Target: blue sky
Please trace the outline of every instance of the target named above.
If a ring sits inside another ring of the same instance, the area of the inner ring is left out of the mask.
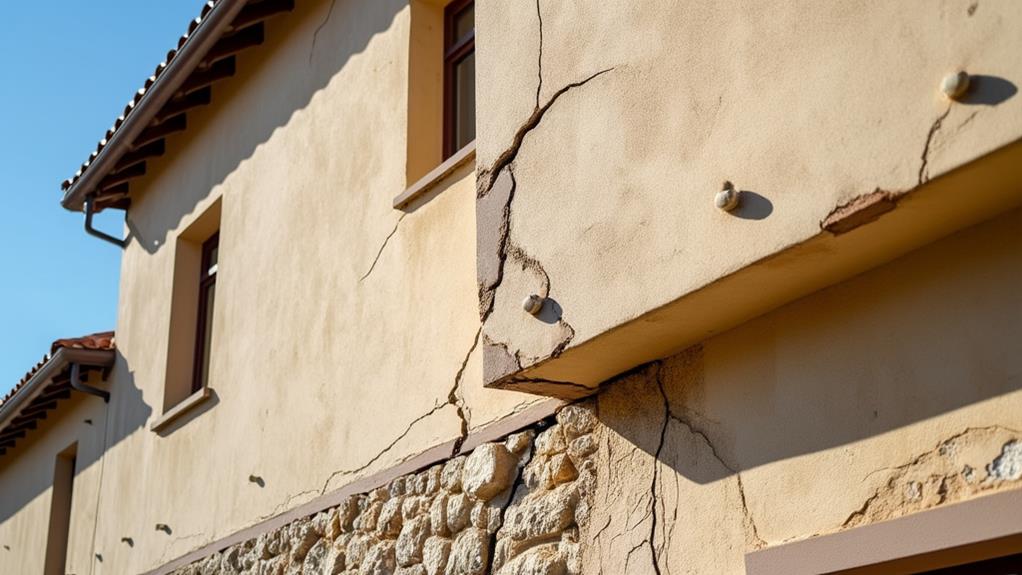
[[[0,395],[5,393],[46,353],[52,340],[115,328],[120,251],[116,247],[84,234],[82,214],[68,212],[59,207],[60,182],[75,172],[129,100],[200,11],[203,0],[64,0],[56,2],[13,2],[5,7],[5,32],[0,37],[0,72],[3,76],[0,98],[0,185],[4,208],[0,223]],[[112,211],[97,218],[99,227],[120,232],[124,220],[121,212]]]

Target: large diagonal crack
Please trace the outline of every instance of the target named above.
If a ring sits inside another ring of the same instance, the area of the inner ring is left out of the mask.
[[[925,183],[929,180],[929,174],[927,170],[929,161],[929,154],[934,137],[941,128],[943,122],[947,117],[951,110],[950,104],[947,109],[936,119],[929,129],[921,155],[921,163],[918,174],[918,180],[916,184],[921,185]]]
[[[452,457],[460,452],[462,446],[467,438],[470,422],[470,411],[460,393],[460,388],[468,362],[478,345],[481,334],[481,327],[475,335],[471,346],[465,356],[455,376],[452,387],[443,403],[438,402],[434,404],[433,408],[409,422],[402,432],[366,462],[355,468],[334,471],[327,477],[318,493],[323,496],[335,478],[357,474],[368,469],[388,453],[406,437],[418,423],[430,417],[449,406],[455,407],[460,423],[459,437],[455,441],[452,451]],[[406,456],[395,464],[399,464],[418,455],[418,453]]]
[[[518,129],[512,139],[511,145],[499,154],[489,169],[483,170],[480,174],[481,178],[485,181],[485,185],[478,195],[482,197],[488,193],[502,170],[511,164],[517,156],[526,136],[538,126],[546,113],[563,95],[575,89],[583,86],[600,76],[615,69],[613,67],[598,71],[583,79],[566,85],[553,94],[545,104],[537,108],[533,112]]]
[[[408,215],[407,213],[403,213],[396,221],[392,230],[385,238],[378,250],[368,270],[359,278],[359,283],[364,280],[372,273],[375,268],[391,238],[395,235],[404,217]]]

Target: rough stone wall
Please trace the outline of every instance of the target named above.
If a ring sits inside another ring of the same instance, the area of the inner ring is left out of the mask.
[[[173,575],[249,574],[254,575],[310,574],[339,575],[576,575],[582,572],[578,530],[589,514],[589,497],[595,485],[595,416],[584,408],[569,405],[556,416],[557,422],[513,434],[500,443],[485,443],[468,454],[401,478],[368,493],[351,496],[338,506],[266,533],[175,571]]]

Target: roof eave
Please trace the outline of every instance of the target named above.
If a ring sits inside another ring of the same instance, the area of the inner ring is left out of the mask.
[[[0,406],[0,431],[5,428],[20,414],[21,410],[40,394],[47,386],[53,377],[61,373],[64,368],[71,364],[78,363],[93,366],[112,366],[115,359],[115,351],[90,349],[60,348],[31,377],[17,393]]]
[[[130,113],[125,115],[123,123],[115,130],[110,139],[76,181],[64,193],[61,204],[65,209],[72,211],[82,211],[85,198],[113,168],[135,140],[178,89],[231,24],[240,11],[247,4],[247,0],[220,0],[211,9],[209,13],[198,25],[163,72],[141,97]]]

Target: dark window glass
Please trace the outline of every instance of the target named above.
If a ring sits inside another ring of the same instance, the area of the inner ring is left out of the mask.
[[[212,324],[218,263],[218,233],[214,235],[202,245],[202,263],[200,271],[198,313],[197,324],[195,359],[192,384],[192,393],[197,392],[208,385]]]
[[[444,159],[448,158],[475,139],[475,68],[474,45],[474,3],[470,0],[455,0],[445,9],[444,78]]]

